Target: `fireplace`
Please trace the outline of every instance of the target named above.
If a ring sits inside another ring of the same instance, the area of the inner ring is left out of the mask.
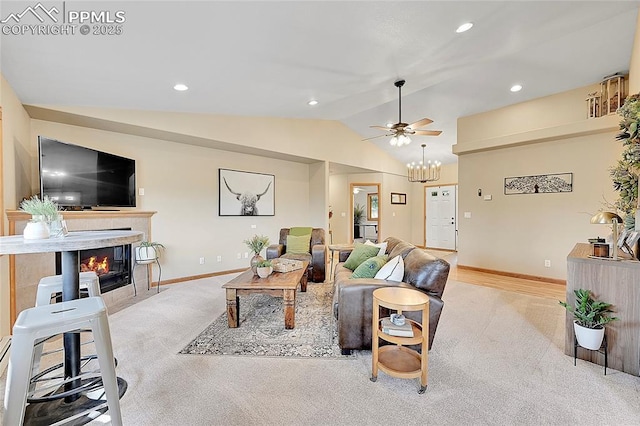
[[[79,254],[79,268],[80,272],[94,271],[98,276],[100,284],[101,293],[105,293],[127,285],[131,283],[132,272],[131,249],[131,244],[119,246],[85,250],[81,250]],[[56,252],[56,274],[61,274],[61,254]],[[119,230],[131,230],[131,228],[120,228]]]

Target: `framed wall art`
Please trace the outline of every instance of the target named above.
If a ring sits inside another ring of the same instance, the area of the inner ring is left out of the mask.
[[[402,193],[393,193],[392,191],[391,196],[391,204],[406,204],[406,194]]]
[[[512,177],[508,177],[504,179],[504,195],[522,194],[549,193],[572,192],[572,183],[573,173],[562,173],[560,174],[551,174],[530,176]]]
[[[219,169],[219,216],[275,216],[275,175],[224,169]]]

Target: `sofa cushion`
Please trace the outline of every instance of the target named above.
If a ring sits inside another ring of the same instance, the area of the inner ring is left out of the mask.
[[[389,252],[389,258],[393,258],[399,255],[404,259],[408,253],[414,249],[415,247],[414,245],[403,241],[401,241],[394,245],[394,246]],[[389,244],[388,247],[389,249]]]
[[[404,281],[434,296],[441,297],[445,287],[450,267],[449,263],[439,258],[432,256],[424,250],[416,248],[408,253],[404,259],[405,271],[405,277]]]
[[[312,232],[313,227],[291,227],[289,231],[289,235],[297,236],[310,235]]]
[[[293,260],[306,261],[310,262],[310,267],[311,265],[312,257],[310,253],[286,253],[281,256],[281,258]]]
[[[301,254],[310,253],[309,249],[311,236],[312,235],[309,234],[300,236],[288,235],[287,237],[286,252],[288,253]]]
[[[382,256],[385,255],[387,246],[387,242],[379,243],[374,243],[367,239],[365,242],[366,245],[372,245],[378,247],[379,247],[379,249],[378,256]]]
[[[372,257],[376,256],[379,251],[378,247],[366,245],[361,243],[356,243],[351,253],[345,262],[344,266],[349,269],[353,271],[363,262],[368,259]]]
[[[404,262],[401,256],[398,255],[387,262],[376,274],[374,278],[379,279],[399,282],[403,280],[404,276]]]
[[[384,266],[388,259],[386,255],[378,256],[372,257],[366,260],[359,265],[353,272],[351,278],[374,278],[378,271]]]

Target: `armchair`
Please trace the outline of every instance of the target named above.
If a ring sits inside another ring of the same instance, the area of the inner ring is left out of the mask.
[[[287,253],[286,249],[287,239],[291,228],[281,228],[279,238],[279,244],[270,245],[266,250],[266,257],[268,260],[280,257],[288,259],[301,260],[306,260],[310,262],[307,271],[307,279],[313,282],[325,282],[326,253],[325,232],[323,228],[313,228],[312,230],[309,248],[309,252],[305,254],[293,253]]]

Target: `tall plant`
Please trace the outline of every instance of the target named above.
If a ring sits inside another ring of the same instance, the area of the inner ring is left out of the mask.
[[[640,94],[635,94],[628,97],[623,105],[617,112],[622,118],[620,125],[621,132],[615,138],[623,143],[624,149],[621,160],[610,170],[614,189],[620,193],[620,197],[615,203],[615,207],[623,213],[625,228],[630,229],[635,228],[636,211],[640,210],[640,201],[638,197],[638,177],[640,173]]]

